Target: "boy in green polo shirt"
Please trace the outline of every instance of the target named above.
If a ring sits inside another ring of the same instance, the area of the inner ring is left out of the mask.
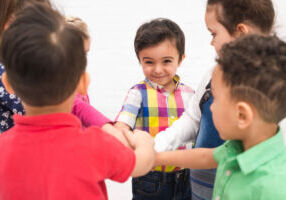
[[[214,96],[214,101],[211,107],[214,123],[222,139],[227,140],[223,145],[215,149],[194,149],[179,151],[157,153],[157,158],[156,165],[173,165],[197,169],[206,169],[218,167],[217,172],[213,196],[213,200],[243,200],[268,199],[279,200],[286,199],[286,147],[283,141],[282,131],[279,129],[278,122],[286,117],[286,43],[280,40],[276,37],[269,37],[252,35],[244,38],[239,39],[223,47],[212,75],[212,92]]]

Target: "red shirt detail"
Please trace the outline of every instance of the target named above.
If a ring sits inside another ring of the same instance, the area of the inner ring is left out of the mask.
[[[126,147],[112,136],[95,127],[91,127],[83,130],[80,122],[76,117],[71,114],[63,113],[37,116],[26,116],[14,115],[15,126],[0,136],[0,199],[11,200],[39,200],[43,199],[48,200],[75,200],[80,199],[107,200],[107,193],[104,180],[109,179],[120,182],[126,181],[131,174],[135,164],[135,154],[131,149]]]

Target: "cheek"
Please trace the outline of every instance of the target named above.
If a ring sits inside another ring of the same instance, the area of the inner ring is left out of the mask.
[[[217,42],[216,49],[217,53],[218,53],[223,45],[228,43],[234,40],[234,38],[227,34],[222,35],[220,38],[219,37]]]
[[[152,68],[147,66],[142,65],[142,70],[145,76],[149,76],[147,75],[151,74],[152,70]]]
[[[212,116],[214,123],[217,119],[219,114],[217,111],[216,104],[214,103],[212,103],[210,108],[212,115]]]

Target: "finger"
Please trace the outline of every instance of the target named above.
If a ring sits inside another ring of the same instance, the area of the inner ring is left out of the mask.
[[[127,141],[129,145],[132,149],[135,149],[135,142],[136,144],[135,139],[132,132],[128,130],[123,130],[122,133],[125,138]]]

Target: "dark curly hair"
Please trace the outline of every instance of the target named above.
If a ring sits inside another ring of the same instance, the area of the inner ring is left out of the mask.
[[[281,120],[286,117],[286,43],[275,36],[265,36],[251,35],[249,36],[243,37],[231,43],[224,45],[221,51],[221,55],[217,60],[217,61],[223,72],[223,80],[231,89],[231,96],[236,100],[242,100],[251,103],[263,119],[268,122],[277,123]]]
[[[254,26],[259,29],[262,33],[266,34],[270,34],[272,30],[274,24],[275,14],[272,1],[270,0],[208,0],[207,5],[207,9],[209,9],[209,6],[215,6],[216,11],[217,19],[227,30],[232,36],[235,33],[237,25],[240,23],[248,24]]]
[[[183,54],[184,56],[185,50],[185,37],[183,32],[179,26],[174,22],[168,19],[162,18],[158,18],[149,22],[142,24],[137,31],[135,38],[134,45],[135,50],[138,60],[139,58],[139,52],[145,48],[150,47],[156,45],[165,40],[168,39],[173,42],[174,40],[174,42],[179,54],[179,63],[182,59]]]

